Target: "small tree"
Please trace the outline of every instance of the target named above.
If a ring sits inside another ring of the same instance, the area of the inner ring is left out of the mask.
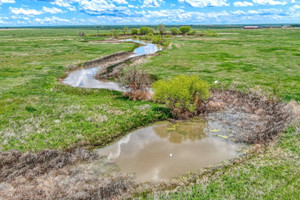
[[[165,31],[165,28],[164,23],[163,25],[162,23],[158,25],[157,30],[159,31],[160,35],[163,35]]]
[[[112,30],[112,34],[114,38],[118,38],[119,36],[119,30]]]
[[[177,118],[186,118],[200,113],[203,106],[203,102],[208,99],[210,95],[209,90],[209,84],[206,82],[201,80],[196,76],[191,76],[179,75],[168,81],[161,81],[163,80],[158,81],[153,84],[153,88],[155,92],[154,97],[154,101],[165,103],[167,107],[171,109],[173,116]]]
[[[141,27],[139,31],[140,35],[145,35],[149,33],[150,33],[150,29],[147,27]]]
[[[131,28],[131,34],[133,35],[137,35],[138,33],[138,29],[137,28],[133,28],[132,30]]]
[[[186,34],[191,31],[191,27],[189,26],[184,26],[180,27],[180,32],[185,35]]]
[[[124,35],[127,34],[128,30],[129,30],[128,27],[123,27],[123,33]]]
[[[179,32],[178,28],[175,27],[170,29],[172,35],[178,35],[179,33]]]

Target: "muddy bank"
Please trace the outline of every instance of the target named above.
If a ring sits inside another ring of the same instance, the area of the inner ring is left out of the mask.
[[[133,52],[119,52],[90,61],[84,63],[78,66],[73,66],[66,74],[65,78],[58,80],[62,83],[75,87],[92,88],[106,89],[119,91],[124,92],[128,90],[117,83],[108,80],[118,77],[120,73],[122,68],[139,61],[147,57],[158,55],[156,52],[163,49],[152,43],[147,43],[140,41],[136,41],[131,39],[127,39],[122,42],[133,42],[139,45]]]
[[[263,95],[251,93],[244,93],[233,90],[213,90],[211,97],[206,106],[207,112],[207,118],[226,129],[232,132],[232,136],[236,141],[249,143],[250,144],[267,144],[277,138],[279,134],[284,132],[284,131],[297,117],[296,111],[291,103],[287,104],[276,99],[269,99]]]
[[[121,73],[121,69],[129,65],[129,64],[133,65],[137,62],[147,58],[150,57],[159,55],[158,53],[154,53],[154,54],[143,55],[134,57],[130,57],[126,59],[122,60],[121,60],[117,63],[106,68],[99,70],[99,71],[95,77],[98,80],[107,80],[113,78],[117,78]]]
[[[4,153],[0,151],[0,199],[12,200],[49,199],[114,199],[125,198],[128,193],[132,190],[133,182],[130,177],[120,174],[112,174],[108,177],[98,176],[92,173],[89,169],[89,163],[101,159],[97,155],[88,151],[80,149],[70,151],[47,150],[37,153],[24,153],[13,151]]]

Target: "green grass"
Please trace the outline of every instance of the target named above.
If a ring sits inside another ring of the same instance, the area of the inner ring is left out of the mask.
[[[212,83],[216,80],[220,82],[214,87],[227,87],[235,85],[236,88],[247,91],[254,88],[261,89],[265,91],[272,91],[276,90],[279,96],[287,100],[293,99],[300,100],[300,29],[291,30],[279,29],[247,30],[234,29],[216,30],[220,33],[232,33],[215,37],[189,37],[175,38],[172,40],[173,48],[164,52],[159,56],[151,58],[151,61],[146,63],[142,66],[151,73],[155,74],[164,79],[180,74],[196,74],[201,78]]]
[[[133,102],[123,98],[121,93],[102,90],[91,90],[74,88],[59,84],[57,79],[63,76],[71,64],[76,64],[122,50],[132,50],[134,44],[127,43],[117,44],[93,44],[81,41],[74,30],[52,30],[38,30],[18,30],[15,37],[11,36],[14,31],[1,31],[0,46],[0,58],[1,62],[0,75],[0,148],[3,150],[16,149],[24,151],[31,150],[39,150],[47,148],[66,148],[74,144],[83,142],[94,145],[103,145],[112,140],[114,136],[121,135],[137,127],[141,126],[165,116],[163,112],[159,111],[159,105],[146,102]],[[98,40],[104,39],[97,36]]]

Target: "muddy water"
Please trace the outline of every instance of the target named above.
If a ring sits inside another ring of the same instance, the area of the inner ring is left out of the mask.
[[[168,122],[163,122],[144,128],[138,130],[128,135],[119,141],[105,148],[96,151],[101,155],[105,155],[109,161],[115,162],[122,172],[131,173],[135,174],[138,181],[153,181],[166,180],[173,177],[179,176],[190,171],[196,171],[208,166],[213,165],[238,155],[238,151],[241,147],[241,144],[234,143],[229,140],[210,135],[207,128],[207,124],[204,120],[198,119],[175,124]]]
[[[99,67],[92,67],[94,68],[83,69],[75,71],[70,73],[67,78],[63,80],[63,83],[74,87],[91,88],[106,89],[124,92],[127,88],[122,87],[117,83],[109,81],[100,81],[96,79],[95,80],[95,76],[100,69]],[[144,45],[139,47],[134,50],[134,54],[130,56],[128,56],[128,58],[133,57],[152,54],[163,49],[160,47],[151,43],[147,43],[140,41],[129,39],[127,40],[124,41],[131,41],[137,43],[143,44]]]

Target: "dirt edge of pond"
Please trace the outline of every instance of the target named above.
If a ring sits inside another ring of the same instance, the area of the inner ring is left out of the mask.
[[[129,192],[133,190],[133,180],[128,176],[119,174],[109,177],[98,177],[91,174],[86,170],[86,166],[81,164],[100,158],[95,154],[83,149],[74,149],[69,151],[51,150],[46,150],[36,153],[23,153],[15,151],[5,152],[0,152],[0,199],[12,200],[19,199],[27,200],[32,199],[105,199],[125,198]]]

